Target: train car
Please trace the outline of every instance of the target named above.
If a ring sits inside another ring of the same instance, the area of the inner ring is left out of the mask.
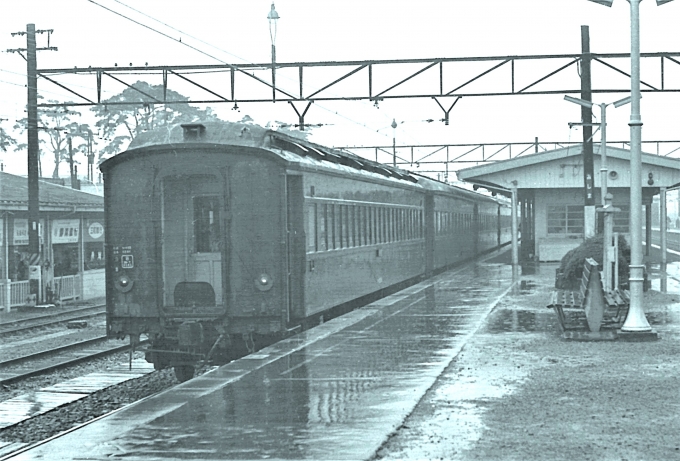
[[[199,360],[224,361],[323,320],[324,316],[416,281],[509,241],[508,208],[498,200],[302,140],[296,137],[248,123],[196,123],[139,134],[127,150],[102,163],[105,191],[107,271],[107,326],[109,337],[129,338],[133,345],[145,334],[152,341],[145,357],[158,368],[173,367],[179,380],[190,379]]]

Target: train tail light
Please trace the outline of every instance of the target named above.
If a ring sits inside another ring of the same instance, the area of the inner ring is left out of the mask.
[[[127,293],[133,288],[134,282],[129,276],[125,274],[120,274],[116,279],[114,283],[115,288],[119,291],[123,293]]]
[[[262,273],[256,278],[255,283],[256,287],[261,291],[268,291],[272,286],[273,282],[271,278],[268,274],[264,273]]]

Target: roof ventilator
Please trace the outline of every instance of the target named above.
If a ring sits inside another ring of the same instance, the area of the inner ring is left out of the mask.
[[[181,126],[183,130],[183,141],[191,141],[198,140],[202,139],[205,131],[205,126],[202,124],[182,124]]]

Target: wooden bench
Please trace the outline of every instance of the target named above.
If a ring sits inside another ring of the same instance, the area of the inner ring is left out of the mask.
[[[583,271],[578,290],[556,290],[552,292],[550,302],[547,307],[555,310],[561,331],[580,328],[577,326],[569,326],[564,312],[564,308],[576,308],[584,310],[589,329],[594,332],[599,331],[601,327],[614,327],[622,323],[627,314],[630,297],[628,290],[617,289],[606,292],[603,289],[597,262],[591,258],[587,258],[584,263]]]

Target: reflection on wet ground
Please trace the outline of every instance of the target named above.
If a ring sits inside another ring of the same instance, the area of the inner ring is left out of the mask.
[[[368,459],[411,411],[511,286],[512,271],[510,266],[477,264],[430,280],[366,307],[350,322],[353,313],[260,351],[256,355],[229,364],[108,419],[89,426],[81,436],[92,442],[88,449],[100,457],[123,456],[129,459],[171,458],[176,459],[232,459],[255,458],[308,459]],[[66,438],[43,449],[52,457],[71,448]]]
[[[555,314],[550,310],[541,311],[531,310],[509,309],[500,309],[493,312],[488,318],[483,331],[489,333],[507,333],[528,332],[543,331],[547,329],[551,331],[558,326],[555,318]]]

